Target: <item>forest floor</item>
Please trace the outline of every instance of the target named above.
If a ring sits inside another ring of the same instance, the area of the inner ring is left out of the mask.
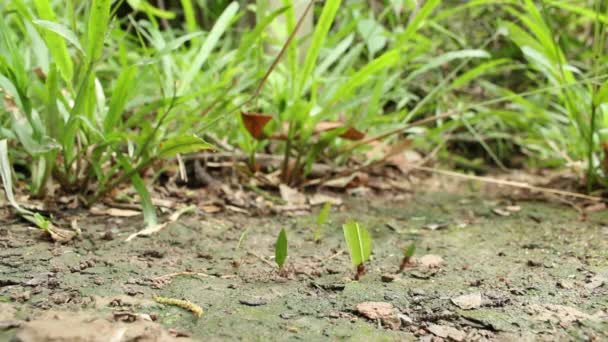
[[[511,341],[540,340],[608,340],[608,211],[591,212],[583,221],[579,212],[564,204],[500,197],[462,189],[455,194],[442,191],[422,192],[396,197],[348,197],[339,209],[332,210],[319,244],[312,240],[316,219],[315,213],[295,217],[279,216],[253,217],[239,213],[187,214],[154,235],[125,242],[127,237],[141,228],[141,217],[123,219],[89,216],[78,221],[83,235],[67,244],[53,243],[39,237],[40,232],[14,222],[0,226],[0,340],[56,341],[73,337],[85,341],[245,340],[249,341],[288,340],[405,340],[448,341],[494,340]],[[373,238],[373,256],[361,281],[352,281],[354,271],[345,247],[341,224],[354,218],[368,227]],[[289,243],[288,274],[280,276],[273,264],[274,244],[279,231],[285,226]],[[184,300],[201,307],[204,313],[199,317],[186,309],[157,302],[155,296]],[[415,240],[417,247],[414,263],[398,274],[403,249]]]

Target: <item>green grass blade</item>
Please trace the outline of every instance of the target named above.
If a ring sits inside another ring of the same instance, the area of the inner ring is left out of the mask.
[[[181,154],[186,153],[191,153],[206,149],[212,149],[215,147],[208,143],[199,137],[195,135],[179,135],[168,140],[162,143],[160,152],[158,154],[158,158],[166,158],[174,156],[179,153]]]
[[[160,9],[151,5],[148,1],[144,0],[127,0],[127,3],[134,9],[146,13],[147,15],[165,19],[175,19],[175,13],[168,11]]]
[[[46,30],[42,35],[51,54],[63,78],[69,83],[72,79],[74,71],[73,68],[73,64],[64,39],[58,34],[50,30]],[[39,17],[45,21],[54,22],[56,21],[56,16],[48,0],[34,0],[34,4]]]
[[[81,45],[79,40],[75,33],[65,26],[55,22],[44,20],[33,20],[33,23],[39,27],[43,28],[52,32],[53,32],[62,37],[70,43],[80,51],[84,56],[85,52]]]
[[[232,2],[224,11],[220,16],[195,57],[191,64],[190,68],[187,69],[182,76],[180,86],[176,95],[182,95],[190,87],[192,82],[196,75],[200,73],[202,67],[217,44],[222,35],[223,35],[231,23],[239,8],[238,2]]]
[[[127,103],[134,89],[135,77],[138,69],[134,65],[125,69],[123,69],[119,76],[116,84],[113,90],[109,106],[109,109],[104,121],[104,131],[107,133],[117,129],[119,124],[122,122],[121,117]]]
[[[341,99],[349,97],[355,89],[363,85],[372,76],[383,70],[390,68],[398,62],[401,57],[401,53],[398,48],[388,51],[373,60],[354,74],[349,77],[347,81],[343,84],[333,96],[333,100],[332,103]]]
[[[193,3],[192,5],[192,0],[181,0],[181,3],[185,19],[187,31],[191,33],[195,32],[198,28],[198,24],[197,24]]]
[[[321,16],[316,24],[316,26],[309,49],[304,62],[304,65],[299,75],[299,83],[297,88],[298,90],[296,94],[301,94],[308,79],[312,74],[314,68],[320,51],[324,43],[341,3],[341,0],[329,0],[326,1],[322,11]]]
[[[424,6],[422,7],[416,15],[409,23],[406,29],[399,37],[397,46],[402,46],[406,43],[410,41],[414,35],[422,25],[424,21],[428,18],[436,7],[440,4],[442,0],[430,0],[425,2]]]
[[[286,260],[288,251],[288,246],[287,235],[284,227],[280,232],[277,239],[275,246],[275,261],[279,268],[282,268]]]
[[[343,225],[343,229],[344,235],[351,258],[353,265],[358,266],[368,260],[371,254],[371,237],[366,228],[356,221],[351,221]]]
[[[88,22],[87,37],[87,55],[91,63],[96,62],[101,57],[103,50],[106,32],[110,20],[111,0],[92,0],[90,6],[90,10]]]

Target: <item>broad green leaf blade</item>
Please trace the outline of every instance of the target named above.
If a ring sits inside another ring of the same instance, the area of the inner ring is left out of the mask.
[[[275,261],[280,269],[281,268],[282,268],[286,260],[287,256],[287,251],[288,247],[287,243],[287,235],[285,229],[283,228],[280,232],[275,245]]]
[[[178,95],[182,95],[191,85],[191,83],[195,76],[200,73],[202,67],[213,50],[216,46],[219,40],[231,23],[239,8],[238,2],[234,1],[228,6],[220,16],[195,57],[189,69],[186,70],[181,79],[181,85],[178,91]]]
[[[304,62],[304,65],[299,76],[298,93],[300,95],[308,79],[312,74],[314,68],[320,51],[324,43],[341,3],[341,0],[327,0],[325,3],[320,17],[315,29],[309,49]]]
[[[43,20],[33,20],[33,23],[40,27],[55,33],[62,37],[70,43],[80,51],[84,56],[85,52],[80,43],[76,35],[68,28],[63,25],[51,21]]]
[[[151,16],[154,16],[159,18],[168,19],[175,19],[175,13],[157,8],[152,5],[146,0],[127,0],[127,3],[134,9],[145,13]]]
[[[151,197],[143,180],[137,173],[136,173],[131,177],[131,181],[141,200],[142,212],[144,217],[144,221],[148,227],[153,226],[158,224],[156,209],[152,202]]]
[[[369,259],[371,252],[371,237],[366,228],[356,221],[351,221],[343,225],[344,235],[351,258],[352,262],[355,267],[360,265]]]
[[[410,258],[414,255],[416,250],[416,246],[415,242],[413,242],[405,249],[404,250],[404,257],[409,258]]]
[[[317,225],[320,226],[324,224],[326,222],[330,212],[332,205],[332,203],[330,202],[325,202],[317,218]]]
[[[123,112],[132,92],[135,90],[133,85],[135,81],[135,76],[138,69],[134,66],[123,69],[119,76],[112,93],[108,113],[105,118],[104,123],[104,131],[107,133],[117,129],[120,122],[123,122],[120,119]]]
[[[43,35],[43,37],[50,52],[61,74],[66,81],[71,83],[73,75],[73,64],[64,39],[60,35],[55,32],[50,30],[46,30]],[[49,0],[35,0],[34,3],[38,16],[45,21],[52,22],[56,21],[56,16],[52,8]]]
[[[90,10],[88,22],[87,41],[87,56],[89,57],[89,61],[94,62],[100,58],[103,51],[105,37],[107,28],[110,20],[111,0],[92,0],[90,6]]]
[[[162,143],[161,149],[159,153],[159,158],[168,158],[173,156],[177,154],[190,153],[195,152],[206,149],[212,149],[215,147],[208,143],[201,138],[195,135],[186,135],[182,136],[178,136],[170,139]]]
[[[426,1],[424,5],[410,22],[404,32],[399,36],[398,41],[398,46],[405,46],[422,25],[426,19],[430,16],[435,8],[440,4],[442,0],[430,0]]]

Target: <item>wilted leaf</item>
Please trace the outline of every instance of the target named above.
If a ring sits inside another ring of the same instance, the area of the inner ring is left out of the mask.
[[[254,139],[260,139],[262,135],[264,128],[267,124],[273,117],[270,115],[258,113],[241,113],[241,117],[244,125],[247,130],[251,135]]]
[[[285,229],[283,228],[280,232],[275,245],[275,261],[280,269],[281,268],[282,268],[286,260],[287,256],[287,237]]]
[[[440,267],[443,263],[444,261],[442,257],[437,255],[428,254],[423,256],[418,259],[418,263],[422,266],[428,268],[436,268]]]
[[[359,266],[369,259],[371,252],[371,237],[367,229],[357,222],[352,221],[343,225],[343,229],[345,238],[352,262],[354,266]]]
[[[169,218],[167,222],[150,226],[136,233],[130,235],[125,241],[128,242],[138,236],[148,236],[158,232],[163,229],[169,224],[174,222],[178,220],[183,214],[194,211],[197,208],[194,206],[189,206],[180,209],[173,213]]]
[[[306,201],[306,196],[297,190],[290,187],[284,184],[280,184],[279,189],[281,197],[288,205],[294,206],[298,206],[306,204],[307,200]]]
[[[473,294],[462,295],[451,299],[452,303],[462,309],[467,310],[479,308],[483,303],[482,297],[480,293],[471,293]]]

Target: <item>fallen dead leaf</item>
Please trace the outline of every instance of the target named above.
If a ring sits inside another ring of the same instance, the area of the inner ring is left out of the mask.
[[[417,263],[421,266],[428,268],[438,268],[442,265],[444,261],[442,257],[437,255],[428,254],[421,257],[416,260]]]
[[[281,197],[288,205],[293,206],[298,206],[305,205],[307,201],[306,196],[297,190],[290,187],[284,184],[280,184],[279,189]]]
[[[446,339],[448,339],[459,342],[464,340],[466,337],[466,333],[457,329],[453,327],[443,325],[431,324],[425,329],[430,332],[436,336]]]
[[[127,209],[112,208],[90,207],[90,213],[94,215],[104,216],[123,217],[131,217],[141,215],[141,212],[139,211]]]
[[[401,325],[401,321],[397,314],[397,311],[391,303],[383,302],[364,302],[357,305],[356,309],[359,314],[371,320],[380,320],[382,324],[392,329],[398,329]]]
[[[166,227],[167,225],[176,221],[185,213],[194,211],[197,208],[194,206],[189,206],[180,209],[174,212],[169,218],[167,222],[150,226],[136,233],[131,234],[125,241],[128,242],[136,237],[141,236],[148,236],[158,232]]]
[[[214,205],[203,205],[201,206],[198,207],[204,212],[207,213],[215,213],[220,212],[222,211],[222,207]]]
[[[472,293],[470,294],[462,295],[451,299],[452,303],[462,309],[467,310],[476,309],[480,307],[483,303],[483,299],[480,293]]]
[[[570,306],[547,304],[542,305],[540,304],[533,304],[529,306],[529,311],[535,320],[556,323],[567,326],[572,323],[587,320],[594,321],[598,321],[602,319],[600,315],[590,315]]]
[[[272,116],[267,114],[257,113],[241,113],[241,117],[244,125],[247,130],[251,135],[254,139],[260,139],[262,135],[264,128],[272,118]]]
[[[608,283],[608,279],[600,275],[595,276],[589,280],[590,281],[583,286],[587,289],[593,290],[597,288],[601,287],[607,283]]]
[[[315,194],[309,197],[309,204],[312,206],[324,205],[326,203],[330,203],[335,206],[339,206],[343,204],[343,202],[341,198],[327,195],[320,193],[315,193]]]
[[[499,208],[493,208],[492,211],[495,214],[499,216],[506,217],[510,216],[511,214],[511,212],[507,210]]]

